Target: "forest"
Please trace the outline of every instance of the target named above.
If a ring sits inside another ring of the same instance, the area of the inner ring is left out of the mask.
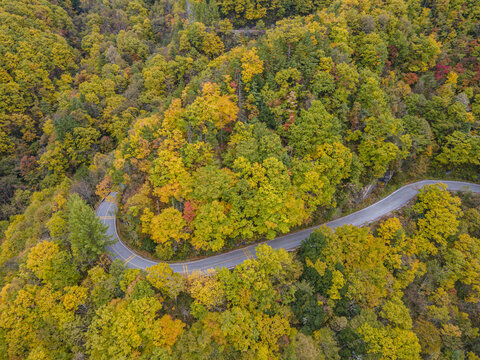
[[[165,261],[187,260],[212,255],[323,223],[365,205],[404,184],[426,178],[480,181],[480,1],[467,0],[0,0],[0,359],[220,359],[271,360],[437,359],[480,360],[480,196],[467,192],[452,193],[439,184],[426,187],[407,207],[366,227],[318,228],[295,253],[259,245],[256,259],[250,259],[235,268],[185,276],[173,272]],[[147,270],[129,269],[121,260],[112,261],[106,227],[95,215],[95,207],[113,191],[118,192],[118,231],[129,247],[146,257],[163,261]]]

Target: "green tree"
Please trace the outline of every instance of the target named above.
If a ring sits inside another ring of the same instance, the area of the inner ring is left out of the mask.
[[[225,238],[233,232],[234,226],[226,212],[225,204],[218,201],[214,201],[211,203],[206,204],[199,209],[192,223],[194,230],[192,241],[192,243],[196,248],[215,251],[222,249],[225,243]]]
[[[112,357],[125,359],[138,357],[140,353],[145,356],[160,357],[167,356],[169,350],[183,331],[185,325],[179,320],[174,320],[168,315],[159,317],[157,313],[162,307],[160,302],[155,297],[143,297],[139,299],[115,301],[108,304],[101,308],[89,328],[86,346],[90,355],[94,358],[101,359],[108,359]]]
[[[73,265],[71,256],[68,255],[66,251],[61,251],[56,243],[49,241],[42,241],[29,250],[27,261],[27,268],[30,270],[40,279],[51,285],[56,289],[62,288],[68,285],[73,285],[79,280],[80,276]]]
[[[417,201],[412,208],[419,217],[417,221],[417,233],[415,237],[417,244],[417,251],[422,254],[435,254],[441,249],[446,247],[449,238],[457,233],[459,222],[462,212],[460,206],[461,202],[459,198],[448,192],[445,185],[430,185],[425,187],[421,190]]]
[[[106,234],[107,227],[98,219],[93,211],[87,204],[78,194],[72,194],[68,200],[68,213],[67,228],[69,233],[68,237],[75,262],[83,269],[88,265],[93,264],[101,254],[106,251],[106,246],[111,242]]]
[[[327,112],[323,103],[319,100],[314,100],[309,110],[302,110],[300,116],[291,128],[289,132],[290,143],[294,148],[297,156],[304,156],[312,153],[320,144],[326,143],[330,144],[341,141],[341,136],[342,124],[338,119]]]
[[[472,136],[458,131],[456,131],[449,135],[445,139],[446,141],[442,149],[441,153],[437,156],[437,160],[442,164],[447,166],[452,165],[457,167],[464,166],[480,166],[480,137],[476,136]]]

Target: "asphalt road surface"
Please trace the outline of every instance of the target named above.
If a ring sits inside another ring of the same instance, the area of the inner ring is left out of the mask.
[[[450,191],[471,191],[480,194],[480,185],[471,183],[452,181],[424,180],[404,186],[383,199],[368,207],[325,224],[332,228],[348,224],[362,226],[382,217],[403,206],[418,194],[419,190],[426,185],[438,183],[445,183]],[[96,212],[98,217],[108,226],[107,233],[114,240],[114,244],[108,247],[113,257],[124,261],[128,267],[145,269],[159,262],[154,261],[144,258],[126,246],[120,239],[117,232],[115,214],[117,209],[116,200],[117,192],[112,192],[100,205]],[[197,260],[169,264],[175,272],[186,274],[194,272],[205,272],[222,267],[233,268],[249,258],[255,258],[255,249],[259,244],[255,244],[225,253]],[[279,249],[293,250],[301,245],[302,240],[308,237],[319,226],[316,226],[273,239],[267,242],[272,248]]]

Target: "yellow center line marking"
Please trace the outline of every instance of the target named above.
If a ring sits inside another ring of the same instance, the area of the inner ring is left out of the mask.
[[[245,254],[241,254],[241,255],[231,258],[227,259],[228,260],[219,261],[210,265],[208,265],[204,267],[201,268],[202,271],[210,269],[213,269],[217,267],[221,264],[222,264],[235,260],[239,259],[243,259],[245,256]]]
[[[115,214],[111,215],[109,215],[111,210],[114,205],[114,203],[110,203],[109,207],[108,208],[105,216],[115,216]]]
[[[215,272],[215,268],[219,267],[219,265],[235,260],[241,259],[246,257],[248,259],[253,259],[254,257],[249,248],[242,248],[242,254],[238,256],[214,263],[201,268],[199,271],[208,272]],[[106,215],[98,217],[104,222],[102,223],[106,224],[106,220],[114,220],[116,216],[112,215],[108,215],[111,209],[114,204],[115,197],[108,195],[105,200],[109,203],[109,205],[106,211]],[[132,254],[127,258],[125,258],[118,252],[114,248],[110,248],[114,253],[127,264],[133,260],[136,256],[136,254]],[[183,272],[186,275],[188,275],[188,264],[182,264]]]
[[[243,253],[244,253],[248,260],[249,259],[253,259],[254,257],[250,251],[250,249],[248,248],[242,248]]]
[[[106,213],[107,214],[109,213],[111,208],[114,204],[112,201],[113,199],[113,197],[109,195],[106,199],[107,203],[109,203]],[[113,248],[111,248],[116,255],[122,260],[126,261],[128,259],[126,259],[118,252]],[[107,218],[111,217],[107,215],[103,216],[98,217],[103,221],[103,223],[106,224],[106,218]],[[111,216],[113,220],[116,217],[112,216]],[[129,260],[130,262],[133,258]]]
[[[121,255],[116,250],[112,248],[113,252],[119,257],[123,260],[125,261],[126,259]]]
[[[127,264],[135,258],[136,256],[137,255],[133,254],[126,259],[125,260],[125,264]]]
[[[106,215],[104,215],[105,217],[108,216],[110,215],[108,215],[110,211],[110,210],[113,205],[113,203],[109,203],[109,205],[106,212]]]
[[[102,220],[112,220],[116,218],[113,216],[100,216],[99,218]]]

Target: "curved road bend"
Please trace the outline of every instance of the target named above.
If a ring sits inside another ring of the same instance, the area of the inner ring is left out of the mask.
[[[364,209],[324,224],[332,228],[348,224],[362,226],[386,215],[403,206],[418,194],[419,190],[426,185],[438,183],[445,183],[450,191],[471,191],[480,194],[480,185],[466,182],[429,180],[424,180],[404,186],[383,199]],[[117,208],[116,201],[117,192],[112,192],[100,205],[96,212],[98,217],[108,226],[107,233],[116,242],[108,248],[114,258],[123,260],[129,268],[145,269],[158,263],[142,257],[127,247],[120,239],[117,232],[115,214]],[[254,258],[257,244],[242,248],[225,253],[197,260],[170,264],[173,271],[186,274],[199,271],[206,272],[211,269],[225,267],[232,268],[249,258]],[[271,247],[276,249],[283,248],[287,250],[292,250],[300,246],[301,242],[311,234],[318,226],[316,226],[273,239],[267,242]]]

